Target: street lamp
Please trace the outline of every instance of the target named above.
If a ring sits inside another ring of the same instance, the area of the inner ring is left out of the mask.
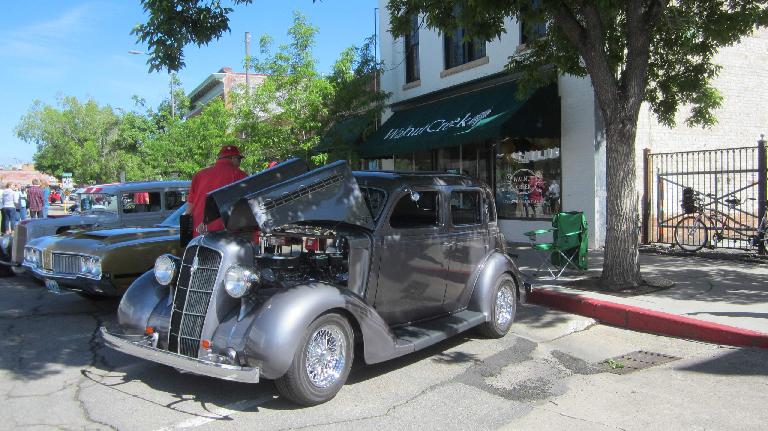
[[[175,100],[174,89],[175,85],[172,73],[171,73],[169,69],[168,75],[169,73],[170,90],[170,94],[171,114],[174,119],[175,117]],[[128,53],[134,55],[150,55],[147,53],[142,51],[136,50],[129,50]]]

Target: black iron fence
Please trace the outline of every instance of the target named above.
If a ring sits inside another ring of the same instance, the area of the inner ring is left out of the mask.
[[[697,193],[700,208],[722,228],[722,236],[716,246],[728,248],[750,248],[749,239],[755,232],[766,205],[766,165],[766,143],[762,136],[757,146],[752,147],[668,153],[650,153],[647,149],[644,153],[644,198],[642,204],[643,222],[642,239],[643,243],[665,243],[674,244],[674,227],[685,214],[681,205],[684,189],[690,188]]]

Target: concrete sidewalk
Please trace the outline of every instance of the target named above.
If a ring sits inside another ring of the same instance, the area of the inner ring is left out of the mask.
[[[511,245],[509,252],[517,256],[515,260],[533,285],[531,302],[593,318],[604,323],[641,331],[730,345],[768,347],[768,264],[749,263],[734,259],[710,259],[695,255],[673,256],[641,252],[641,272],[644,278],[654,277],[670,280],[676,284],[669,288],[633,296],[608,294],[597,291],[596,283],[589,278],[600,277],[603,258],[602,251],[589,251],[589,270],[585,272],[566,271],[560,279],[554,281],[549,275],[533,278],[533,273],[541,260],[527,245]]]

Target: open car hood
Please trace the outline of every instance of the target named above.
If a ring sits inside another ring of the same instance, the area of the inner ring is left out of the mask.
[[[276,166],[232,184],[216,190],[208,194],[205,211],[205,220],[210,221],[220,216],[227,230],[237,230],[255,227],[266,233],[270,232],[275,228],[288,224],[304,222],[324,222],[352,224],[373,230],[374,221],[356,181],[346,161],[339,161],[308,172],[305,164],[300,159],[291,159]]]

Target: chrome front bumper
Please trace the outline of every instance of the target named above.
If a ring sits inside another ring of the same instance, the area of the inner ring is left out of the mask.
[[[226,380],[247,383],[259,383],[260,368],[237,366],[212,362],[180,355],[153,347],[151,336],[127,336],[110,333],[106,328],[101,327],[100,332],[107,346],[124,353],[192,373]]]

